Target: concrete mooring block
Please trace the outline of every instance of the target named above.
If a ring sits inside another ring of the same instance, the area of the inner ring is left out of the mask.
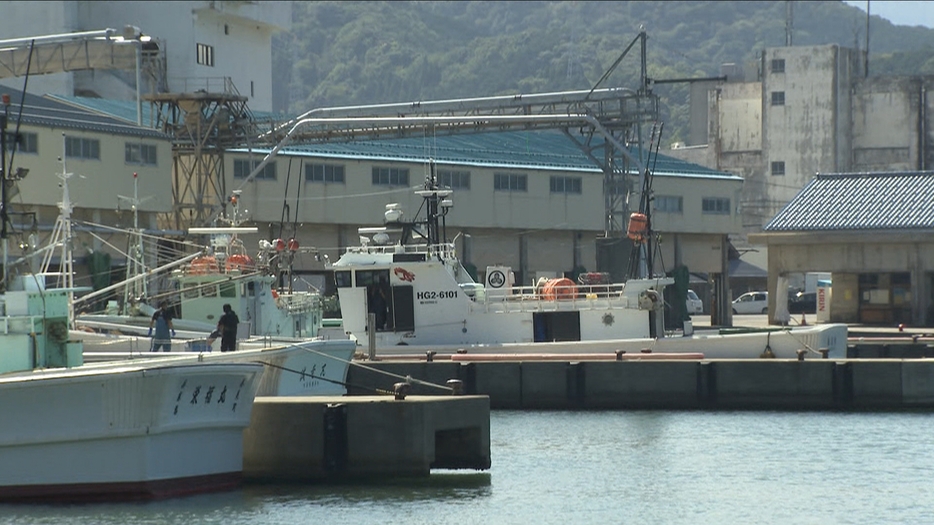
[[[486,470],[490,467],[490,405],[488,396],[408,396],[401,401],[389,396],[344,396],[340,397],[259,397],[254,403],[250,426],[244,432],[244,479],[249,481],[302,482],[331,479],[413,476],[426,476],[434,468]]]

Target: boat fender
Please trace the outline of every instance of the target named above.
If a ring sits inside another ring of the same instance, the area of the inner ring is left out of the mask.
[[[658,291],[649,289],[642,292],[639,297],[639,308],[645,310],[652,310],[656,309],[660,301]]]
[[[53,341],[60,342],[65,342],[68,338],[68,329],[67,324],[63,321],[52,321],[48,327],[48,335]]]
[[[775,358],[774,352],[772,350],[770,344],[770,337],[771,333],[767,333],[767,342],[765,348],[761,354],[760,353],[760,358]]]
[[[283,301],[280,295],[275,289],[271,289],[271,295],[274,301],[277,308],[283,308]]]

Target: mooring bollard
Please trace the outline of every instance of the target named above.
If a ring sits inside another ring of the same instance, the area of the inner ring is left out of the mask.
[[[616,350],[616,361],[622,361],[622,356],[627,352],[624,350]]]
[[[797,351],[796,349],[797,357],[798,361],[803,361],[805,356],[806,350],[802,349],[798,349]]]
[[[829,352],[829,348],[820,348],[819,351],[822,357],[822,359],[827,359],[828,357]]]
[[[433,360],[434,356],[438,353],[435,351],[426,351],[426,361],[429,362],[433,362]]]
[[[404,400],[406,396],[409,392],[411,388],[411,384],[404,382],[399,382],[394,384],[393,388],[394,392],[394,396],[395,400]]]
[[[446,382],[447,386],[451,388],[452,395],[463,395],[463,381],[456,379],[451,379]]]

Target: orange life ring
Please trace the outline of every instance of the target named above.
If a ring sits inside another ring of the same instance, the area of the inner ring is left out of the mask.
[[[212,256],[206,256],[193,259],[190,264],[188,273],[195,275],[201,275],[209,273],[218,272],[219,269],[216,258]]]
[[[565,278],[560,278],[556,279],[549,279],[544,285],[541,292],[543,298],[547,300],[563,300],[574,299],[577,295],[577,287],[571,279]]]
[[[227,257],[226,267],[228,271],[235,270],[246,270],[254,267],[254,262],[250,256],[243,254],[234,254]]]

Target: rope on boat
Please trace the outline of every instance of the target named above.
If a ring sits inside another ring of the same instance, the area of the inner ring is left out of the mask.
[[[297,348],[324,357],[345,363],[351,366],[356,366],[369,371],[402,380],[408,384],[413,385],[419,385],[434,388],[448,392],[454,392],[453,388],[445,385],[441,385],[417,379],[409,375],[403,376],[368,366],[352,360],[345,360],[317,349],[304,347],[300,343],[291,345],[292,348]],[[395,395],[394,392],[379,389],[375,389],[354,385],[350,385],[332,380],[325,379],[327,381],[364,390],[372,390],[384,394]],[[275,365],[269,364],[270,366],[298,374],[302,372]],[[310,376],[312,377],[322,379],[317,376]],[[263,361],[262,364],[268,364]],[[306,371],[305,375],[309,375]]]

